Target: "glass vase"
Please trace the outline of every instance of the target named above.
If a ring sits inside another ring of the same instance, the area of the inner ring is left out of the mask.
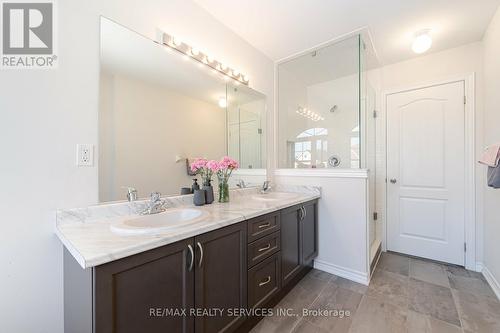
[[[219,182],[219,203],[224,203],[229,202],[229,186],[227,180],[225,180]]]

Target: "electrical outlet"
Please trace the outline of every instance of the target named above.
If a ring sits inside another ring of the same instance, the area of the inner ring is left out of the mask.
[[[93,166],[94,156],[94,146],[91,144],[78,144],[77,147],[77,166]]]

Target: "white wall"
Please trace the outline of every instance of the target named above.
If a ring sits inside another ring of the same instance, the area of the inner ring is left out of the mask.
[[[4,156],[0,165],[0,204],[2,231],[0,235],[0,261],[2,268],[0,275],[0,332],[63,332],[62,246],[53,233],[55,209],[82,206],[96,203],[98,199],[97,166],[79,169],[75,165],[76,143],[97,143],[99,56],[99,32],[100,14],[109,17],[151,38],[156,37],[156,29],[160,28],[208,51],[221,60],[248,73],[252,87],[267,95],[268,106],[273,104],[273,63],[191,1],[183,0],[151,0],[146,2],[137,0],[66,0],[58,2],[59,69],[51,70],[16,70],[2,71],[0,78],[1,97],[0,148]]]
[[[99,198],[100,202],[126,200],[126,192],[122,186],[134,186],[142,197],[147,197],[151,192],[158,191],[165,195],[179,195],[181,187],[190,187],[193,178],[198,178],[201,185],[201,178],[187,175],[185,160],[176,164],[176,155],[192,159],[200,157],[217,160],[226,154],[225,139],[225,109],[221,109],[216,103],[211,103],[175,92],[164,86],[121,75],[101,74],[100,97],[101,105],[107,104],[101,100],[112,99],[111,103],[106,103],[111,107],[101,107],[99,113]]]
[[[406,61],[386,66],[368,73],[368,78],[378,91],[377,98],[377,107],[379,114],[377,122],[377,209],[379,216],[377,231],[378,238],[383,234],[382,224],[385,219],[385,149],[386,145],[385,138],[385,124],[386,120],[384,106],[382,102],[384,92],[407,88],[422,84],[444,80],[465,74],[476,73],[476,129],[475,147],[476,151],[476,159],[480,154],[483,148],[483,93],[484,89],[483,76],[482,43],[478,42],[436,53],[426,55]],[[478,166],[476,172],[477,209],[476,214],[476,261],[482,261],[482,212],[481,205],[484,186],[484,171]]]
[[[318,256],[315,260],[315,267],[322,270],[362,283],[367,284],[368,280],[368,236],[366,190],[367,192],[367,177],[360,176],[362,171],[353,171],[352,176],[326,175],[325,172],[332,173],[337,172],[330,170],[311,170],[322,172],[316,176],[295,175],[297,176],[283,175],[286,170],[281,170],[275,177],[276,182],[288,185],[305,185],[321,187],[321,196],[318,209]],[[304,173],[306,170],[298,170]]]
[[[483,41],[484,45],[484,83],[485,91],[484,95],[485,99],[484,118],[484,144],[487,145],[500,142],[500,41],[500,8],[491,22]],[[500,261],[499,257],[500,249],[500,190],[487,187],[483,181],[482,184],[484,192],[484,265],[498,283],[500,280]],[[482,173],[486,172],[486,168],[480,167]]]

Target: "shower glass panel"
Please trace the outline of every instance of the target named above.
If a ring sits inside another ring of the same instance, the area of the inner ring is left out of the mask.
[[[363,166],[362,155],[362,110],[365,106],[362,102],[365,84],[362,75],[363,60],[362,52],[363,46],[360,35],[352,37],[318,49],[285,62],[280,63],[277,70],[278,80],[278,168],[359,168]]]
[[[265,121],[266,99],[264,95],[247,87],[241,85],[235,86],[227,83],[227,140],[226,138],[228,155],[235,158],[239,161],[241,169],[261,169],[265,168],[266,161],[262,158],[266,155]]]

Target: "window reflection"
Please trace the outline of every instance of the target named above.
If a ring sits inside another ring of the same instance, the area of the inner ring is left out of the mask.
[[[328,130],[324,128],[311,128],[297,135],[296,139],[293,146],[292,153],[295,168],[325,168],[327,165],[327,140]]]

